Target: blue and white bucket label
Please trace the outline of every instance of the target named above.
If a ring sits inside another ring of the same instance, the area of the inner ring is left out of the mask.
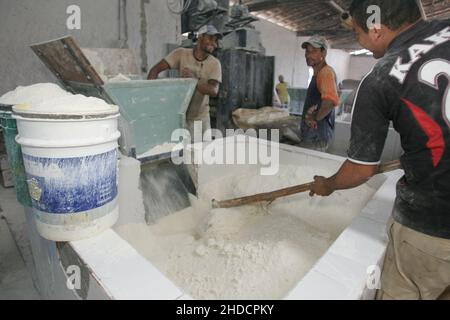
[[[34,208],[43,212],[54,214],[68,214],[84,212],[101,207],[115,200],[118,194],[117,177],[117,151],[113,150],[106,153],[74,158],[46,158],[23,155],[29,190],[32,200],[32,204]]]

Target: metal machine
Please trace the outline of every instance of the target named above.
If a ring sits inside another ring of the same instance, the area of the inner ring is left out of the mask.
[[[204,26],[211,23],[215,25],[219,30],[223,29],[224,22],[228,13],[228,6],[229,8],[228,0],[179,0],[183,5],[183,9],[177,12],[177,13],[181,14],[182,33],[190,33],[190,39],[195,38],[195,32]],[[174,0],[168,0],[169,8],[174,5],[169,3]]]
[[[182,33],[189,33],[188,39],[182,42],[183,47],[193,47],[196,39],[195,32],[206,23],[214,24],[225,36],[220,43],[220,47],[215,54],[222,64],[223,79],[218,97],[210,99],[212,127],[219,129],[224,133],[226,129],[232,129],[236,128],[232,120],[232,112],[239,108],[259,108],[272,105],[274,78],[274,70],[275,58],[265,56],[265,49],[262,45],[260,33],[250,24],[259,20],[249,14],[248,8],[239,1],[230,8],[228,0],[216,0],[218,10],[225,10],[226,14],[217,12],[213,15],[201,9],[207,7],[204,0],[185,0],[184,3],[190,5],[182,12]],[[198,20],[198,16],[204,16],[203,20]],[[170,52],[175,46],[169,46]],[[177,76],[175,73],[170,76]]]
[[[260,32],[256,30],[251,24],[252,23],[260,20],[252,15],[251,16],[247,6],[238,1],[235,5],[230,8],[230,20],[224,25],[227,31],[221,46],[224,49],[239,49],[259,53],[265,56],[265,48],[262,46]]]

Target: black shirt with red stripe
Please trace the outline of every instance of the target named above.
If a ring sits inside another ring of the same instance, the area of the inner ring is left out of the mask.
[[[367,165],[379,163],[391,121],[401,136],[402,146],[405,152],[401,160],[406,175],[397,184],[397,196],[393,214],[395,220],[405,226],[431,236],[450,239],[450,20],[427,22],[421,21],[398,36],[390,45],[386,54],[362,82],[358,90],[353,113],[351,142],[348,154],[350,161]]]

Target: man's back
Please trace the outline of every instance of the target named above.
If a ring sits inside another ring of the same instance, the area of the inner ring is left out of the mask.
[[[377,162],[382,151],[390,120],[393,121],[395,129],[400,133],[405,153],[401,160],[405,173],[405,178],[400,181],[398,187],[398,197],[394,214],[396,221],[415,230],[437,237],[450,238],[450,99],[449,92],[450,64],[448,60],[450,49],[450,33],[449,20],[444,21],[420,22],[397,37],[390,46],[387,53],[363,81],[358,91],[354,114],[352,130],[352,140],[349,157],[356,160],[369,163]]]

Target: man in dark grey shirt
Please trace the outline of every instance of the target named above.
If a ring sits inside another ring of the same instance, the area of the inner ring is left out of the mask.
[[[376,59],[382,58],[362,82],[358,90],[353,115],[351,140],[347,160],[336,175],[330,178],[316,177],[311,195],[327,196],[335,191],[355,187],[365,182],[377,171],[391,120],[401,136],[402,146],[405,152],[400,161],[406,174],[398,183],[392,221],[389,226],[390,242],[382,276],[380,297],[398,299],[437,299],[447,291],[450,285],[450,95],[449,91],[450,67],[450,20],[426,22],[422,20],[419,8],[415,0],[354,0],[350,9],[355,31],[361,45],[374,53]],[[381,25],[368,25],[371,4],[379,6],[381,14]]]

